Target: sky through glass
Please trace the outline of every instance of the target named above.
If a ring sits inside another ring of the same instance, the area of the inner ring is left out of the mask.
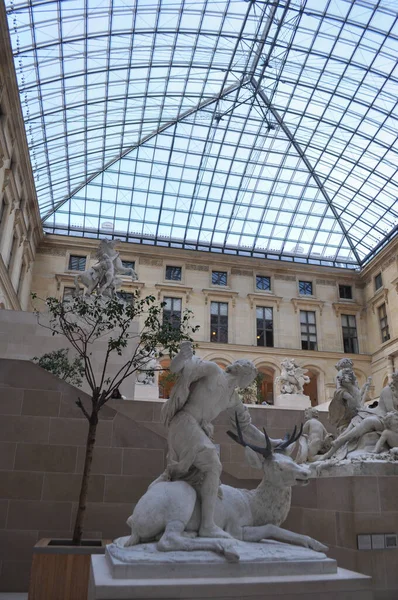
[[[8,0],[7,9],[20,93],[37,192],[45,231],[97,237],[114,236],[128,241],[339,265],[361,265],[393,234],[398,223],[397,179],[398,15],[394,0],[313,0],[301,1],[127,0]]]

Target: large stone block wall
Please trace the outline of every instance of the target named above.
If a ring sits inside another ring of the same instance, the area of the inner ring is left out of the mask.
[[[337,476],[338,471],[334,470],[336,476],[316,478],[307,487],[293,488],[291,511],[284,525],[287,529],[312,536],[329,546],[328,556],[336,559],[340,567],[366,574],[372,577],[375,600],[396,600],[398,596],[398,549],[370,550],[357,550],[357,534],[398,533],[398,465],[389,464],[380,469],[378,465],[367,464],[363,466],[362,475],[341,477]]]
[[[35,357],[40,357],[46,353],[65,348],[69,349],[71,357],[76,355],[75,351],[63,335],[52,335],[52,331],[48,327],[48,315],[40,314],[40,325],[35,313],[20,311],[0,311],[0,359],[5,358],[31,361]],[[106,353],[108,340],[108,336],[102,336],[90,346],[92,370],[95,378],[99,381],[102,373],[104,357]],[[126,361],[125,356],[118,356],[115,351],[110,355],[107,365],[107,376],[114,376]],[[135,375],[128,376],[120,386],[120,390],[123,395],[130,399],[134,397]],[[135,341],[131,339],[125,351],[126,355],[134,353]],[[130,332],[134,334],[137,330],[137,322],[131,324]],[[90,392],[88,383],[84,380],[82,386],[85,391]]]
[[[42,537],[70,537],[77,505],[77,498],[84,457],[87,424],[75,402],[79,395],[86,403],[89,399],[85,394],[58,379],[32,363],[21,360],[0,359],[0,591],[27,591],[32,549],[35,542]],[[102,410],[94,458],[85,531],[87,536],[109,539],[129,533],[125,522],[137,500],[145,491],[149,483],[161,473],[165,465],[166,443],[166,431],[160,421],[161,402],[144,402],[112,401]],[[224,415],[216,421],[215,440],[219,445],[224,466],[223,481],[232,485],[251,488],[259,482],[259,472],[250,469],[244,460],[243,451],[225,434],[230,424]],[[252,408],[253,421],[260,427],[266,426],[271,436],[281,436],[301,420],[301,411],[284,411],[263,407]]]
[[[75,403],[79,395],[85,403],[89,400],[86,395],[27,361],[0,359],[0,591],[27,591],[28,585],[32,547],[41,537],[70,537],[76,512],[78,491],[83,464],[87,424]],[[398,594],[396,565],[397,550],[365,552],[356,551],[356,533],[394,533],[398,530],[397,473],[392,464],[392,471],[380,476],[364,471],[362,476],[341,478],[336,476],[314,480],[306,488],[293,488],[292,508],[285,527],[310,535],[330,546],[330,555],[339,561],[340,566],[372,575],[378,600],[395,600]],[[166,449],[166,431],[160,420],[161,402],[132,402],[114,400],[104,407],[98,431],[85,527],[86,536],[111,539],[128,533],[126,519],[150,482],[161,473],[165,465]],[[220,415],[215,424],[215,442],[219,444],[223,468],[222,481],[227,484],[251,489],[257,485],[261,474],[246,464],[243,449],[225,434],[231,424],[226,415]],[[271,437],[282,437],[303,419],[302,411],[259,406],[250,408],[253,422],[260,428],[265,427]],[[326,416],[320,416],[326,425]]]

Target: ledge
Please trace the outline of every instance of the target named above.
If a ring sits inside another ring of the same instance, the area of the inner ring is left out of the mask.
[[[278,312],[283,299],[283,298],[269,293],[265,294],[259,293],[250,293],[246,295],[249,300],[251,309],[253,309],[255,301],[263,302],[265,301],[270,304],[276,305]]]
[[[373,297],[368,301],[372,309],[373,314],[375,311],[376,306],[379,302],[383,303],[383,300],[387,305],[388,303],[388,289],[383,286],[373,295]]]
[[[324,301],[317,300],[313,298],[306,298],[292,298],[291,301],[294,307],[295,313],[297,313],[299,308],[318,308],[321,316],[322,314],[325,303]]]
[[[209,297],[212,297],[224,299],[232,299],[232,306],[235,307],[236,303],[236,299],[239,295],[239,292],[228,289],[203,288],[202,291],[205,296],[205,304],[208,304]]]
[[[77,276],[84,271],[75,271],[71,272],[61,273],[56,273],[55,277],[57,284],[57,290],[59,291],[62,283],[65,284],[74,284],[74,280],[76,276]],[[136,280],[134,281],[128,278],[123,278],[123,285],[122,289],[125,291],[134,290],[140,290],[145,287],[145,283]]]
[[[349,301],[343,302],[344,301],[333,303],[332,305],[334,310],[337,317],[345,312],[349,314],[355,314],[362,311],[367,310],[362,306],[355,302],[347,300]]]
[[[186,300],[188,303],[190,299],[190,295],[192,292],[193,288],[189,286],[186,286],[182,284],[174,283],[176,284],[170,283],[164,283],[160,284],[155,284],[155,287],[158,291],[158,301],[161,297],[161,293],[165,291],[175,293],[175,292],[186,293]]]

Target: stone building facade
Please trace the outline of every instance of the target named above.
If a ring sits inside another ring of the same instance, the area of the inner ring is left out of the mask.
[[[43,235],[38,208],[31,164],[27,144],[26,137],[9,38],[4,6],[1,2],[0,13],[0,308],[19,310],[26,310],[28,306],[35,250]]]
[[[373,354],[380,352],[377,340],[381,336],[377,301],[373,312],[374,299],[368,290],[367,278],[372,279],[373,267],[367,268],[366,275],[355,271],[312,265],[219,255],[175,249],[120,243],[118,247],[122,260],[134,267],[139,277],[137,282],[124,278],[122,289],[128,295],[138,289],[142,295],[154,295],[160,302],[166,302],[165,310],[174,315],[187,308],[193,311],[193,323],[200,326],[195,338],[200,356],[226,366],[238,358],[247,357],[254,362],[264,377],[264,400],[271,401],[276,392],[274,382],[280,371],[280,361],[287,356],[293,356],[300,366],[308,369],[312,381],[306,390],[313,404],[321,404],[330,399],[335,387],[335,364],[345,353],[354,359],[357,376],[361,384],[372,374]],[[42,298],[51,295],[61,299],[72,291],[78,271],[94,264],[98,240],[47,235],[38,250],[33,273],[32,291]],[[384,276],[383,290],[377,292],[377,298],[384,298],[397,266],[391,261]],[[383,362],[371,393],[377,397],[388,373],[387,362]],[[390,289],[387,319],[392,337],[394,333],[393,315],[390,311],[397,291]],[[394,255],[394,243],[385,255]],[[385,258],[378,262],[384,267],[389,259]]]

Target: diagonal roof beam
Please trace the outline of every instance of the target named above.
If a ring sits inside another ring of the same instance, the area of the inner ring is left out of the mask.
[[[304,163],[317,185],[322,195],[337,221],[357,261],[358,265],[361,265],[361,259],[350,237],[346,228],[333,204],[331,199],[320,178],[311,164],[300,144],[295,138],[289,128],[284,122],[282,118],[265,93],[259,86],[259,82],[253,77],[251,77],[250,84],[253,89],[258,95],[271,113],[294,148]]]
[[[249,77],[245,77],[236,83],[229,86],[215,95],[203,100],[195,106],[181,113],[175,118],[165,123],[160,127],[143,137],[135,144],[129,147],[116,157],[109,161],[101,168],[79,185],[69,194],[52,207],[41,219],[43,223],[55,212],[61,207],[71,198],[99,175],[128,154],[143,145],[157,135],[163,132],[169,128],[202,109],[218,101],[229,94],[241,88],[249,82]]]

